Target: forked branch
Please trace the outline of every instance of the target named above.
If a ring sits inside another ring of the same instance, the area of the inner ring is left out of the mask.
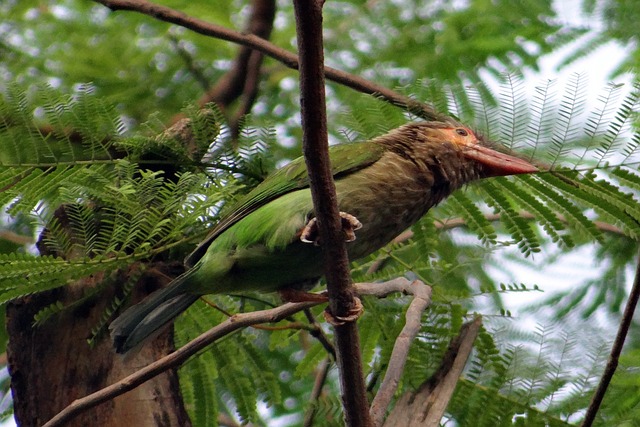
[[[82,398],[77,399],[46,423],[43,427],[54,427],[63,426],[76,416],[85,411],[100,404],[108,401],[133,389],[167,370],[179,367],[191,357],[221,338],[233,332],[246,327],[264,323],[278,322],[304,310],[319,304],[319,302],[304,302],[302,303],[287,303],[271,309],[247,313],[236,314],[208,331],[202,334],[179,349],[117,382]],[[362,283],[354,285],[357,293],[363,295],[370,294],[379,297],[384,297],[392,293],[403,292],[403,288],[412,283],[405,279],[396,279],[382,283]]]

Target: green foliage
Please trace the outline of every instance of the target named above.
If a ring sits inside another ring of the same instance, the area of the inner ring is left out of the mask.
[[[402,2],[381,2],[369,7],[347,6],[342,5],[326,8],[327,19],[344,23],[333,28],[326,38],[327,48],[336,52],[336,57],[329,55],[329,60],[340,60],[339,53],[346,49],[350,55],[345,68],[358,68],[375,80],[391,85],[403,83],[425,76],[444,82],[457,81],[460,75],[472,82],[482,81],[476,64],[485,64],[488,71],[498,76],[505,68],[522,67],[536,67],[538,54],[560,46],[580,34],[580,30],[565,29],[562,34],[558,34],[560,26],[553,18],[555,14],[550,1],[530,2],[522,1],[514,2],[504,1],[492,2],[479,0],[466,3],[462,8],[445,3],[429,5],[414,0]],[[535,54],[517,39],[533,44],[537,49]],[[381,63],[390,63],[390,67],[376,67]],[[416,45],[421,50],[420,55],[416,55]],[[526,21],[527,26],[522,23],[523,16]],[[490,57],[496,61],[486,61]],[[401,27],[402,31],[392,30]]]
[[[5,191],[0,198],[10,216],[25,215],[46,227],[40,238],[39,249],[52,256],[11,253],[1,256],[0,301],[5,302],[20,296],[49,289],[101,272],[111,272],[141,260],[148,260],[190,241],[190,234],[206,231],[201,220],[206,209],[227,200],[240,187],[226,170],[220,176],[225,182],[209,180],[206,184],[202,173],[182,172],[170,178],[161,170],[145,169],[133,162],[151,154],[154,160],[146,161],[145,166],[156,167],[164,161],[157,156],[172,151],[178,166],[188,158],[185,148],[165,139],[148,144],[148,138],[120,136],[119,121],[111,109],[93,97],[91,88],[84,88],[76,97],[65,99],[48,87],[37,90],[30,101],[15,87],[2,101],[5,125],[0,131],[0,140],[7,153],[20,153],[0,166]],[[207,148],[218,133],[219,126],[205,131],[204,127],[219,123],[203,113],[191,110],[195,141]],[[31,111],[47,111],[41,121],[29,115]],[[37,320],[44,319],[60,308],[53,306]],[[48,150],[53,141],[68,150]],[[67,129],[78,129],[78,135],[69,136]],[[42,134],[41,128],[52,129],[48,134]],[[16,120],[23,125],[13,128]],[[111,157],[113,151],[121,158]]]
[[[150,20],[141,14],[127,13],[110,14],[104,6],[91,2],[73,0],[62,3],[34,0],[4,2],[0,9],[5,25],[0,34],[0,48],[11,67],[2,67],[3,82],[18,81],[26,85],[48,81],[54,83],[62,92],[69,93],[80,83],[91,81],[95,84],[98,97],[107,101],[111,105],[119,105],[125,110],[120,112],[130,120],[140,123],[146,120],[150,111],[159,111],[164,120],[174,115],[184,103],[193,103],[202,89],[200,83],[186,72],[179,51],[198,52],[201,56],[193,65],[203,73],[205,79],[215,82],[225,70],[225,64],[216,60],[228,57],[235,51],[233,46],[219,43],[158,21]],[[162,3],[228,27],[235,8],[225,2],[214,9],[197,3],[190,4],[179,1],[171,1]]]
[[[640,7],[637,2],[624,0],[609,0],[596,2],[592,0],[583,0],[582,8],[587,18],[584,25],[586,30],[578,40],[577,44],[566,56],[560,65],[562,67],[574,63],[614,41],[622,45],[629,52],[626,56],[616,67],[612,74],[612,78],[630,72],[637,73],[640,68],[640,58],[638,46],[638,33],[631,30],[640,17]]]
[[[74,153],[52,158],[43,165],[7,164],[13,184],[3,197],[10,214],[35,214],[46,227],[40,246],[56,256],[0,255],[0,297],[1,301],[52,288],[93,274],[114,272],[137,262],[152,259],[184,244],[206,229],[203,219],[213,221],[222,203],[232,200],[245,182],[249,186],[260,180],[269,164],[261,153],[276,142],[273,130],[247,127],[235,148],[217,137],[225,134],[215,109],[210,116],[188,109],[200,131],[193,133],[202,148],[211,146],[214,154],[206,164],[214,168],[201,172],[170,133],[155,139],[143,136],[119,136],[117,126]],[[425,316],[419,339],[414,343],[401,386],[405,390],[417,387],[436,369],[448,344],[464,322],[473,297],[490,296],[497,314],[510,314],[500,299],[500,293],[535,289],[525,285],[498,287],[483,267],[490,246],[515,244],[526,257],[540,250],[547,237],[562,250],[570,250],[577,242],[602,241],[602,234],[586,212],[592,210],[634,239],[638,234],[639,208],[634,194],[640,182],[634,168],[618,167],[605,175],[564,170],[516,179],[495,179],[473,186],[472,191],[459,192],[415,227],[412,239],[394,244],[355,267],[355,280],[385,279],[409,274],[435,285],[434,303]],[[233,411],[243,420],[255,422],[263,419],[255,403],[262,400],[272,408],[269,417],[284,415],[294,407],[301,413],[312,407],[329,416],[327,425],[340,418],[338,400],[323,399],[309,403],[292,395],[307,388],[315,369],[326,357],[325,351],[316,341],[302,354],[296,368],[291,352],[298,347],[296,335],[290,330],[283,332],[246,331],[227,338],[185,366],[182,371],[184,394],[197,425],[215,425],[217,411]],[[536,406],[573,380],[563,370],[551,383],[539,378],[550,370],[542,362],[547,357],[542,347],[530,381],[509,369],[517,352],[501,349],[487,331],[480,340],[466,380],[462,382],[450,409],[451,417],[464,424],[482,407],[486,410],[480,424],[505,425],[515,419],[540,420],[555,426],[564,424],[557,414],[542,411]],[[403,324],[406,299],[379,301],[368,299],[362,323],[362,347],[374,391],[387,366],[395,340]],[[384,102],[364,99],[353,115],[345,117],[359,137],[372,137],[402,123],[403,117]],[[86,111],[69,116],[76,119],[92,111],[99,115],[84,132],[97,132],[100,123],[118,123],[108,119],[111,109],[90,107],[96,105],[89,90],[84,96],[65,102],[50,96],[57,108],[42,107],[50,111]],[[183,343],[223,319],[201,303],[177,324],[178,341]],[[542,114],[529,116],[535,123],[546,122],[549,135],[570,128],[577,109],[561,103],[558,124],[546,116],[555,113],[547,99],[540,99]],[[517,78],[509,78],[507,104],[497,110],[505,126],[527,120],[517,112],[526,110]],[[621,150],[624,144],[611,144],[611,138],[595,144],[600,124],[595,118],[587,124],[591,141],[586,145],[594,157],[582,156],[577,168],[589,163],[602,164],[604,150]],[[444,231],[448,228],[447,217],[461,217],[467,233],[480,238],[463,244]],[[95,335],[100,336],[114,311],[121,306],[132,281],[95,326]],[[171,179],[161,170],[144,169],[171,159],[191,170],[179,172]],[[44,322],[75,305],[54,304],[39,312],[35,322]],[[601,116],[616,116],[621,130],[630,116],[628,103]],[[564,147],[554,153],[553,163],[569,163],[574,149]],[[529,127],[518,124],[518,128],[500,127],[500,132],[514,132],[526,139]],[[96,153],[109,153],[113,146],[126,156],[102,161]],[[296,373],[291,385],[278,380],[276,372]],[[457,110],[472,115],[479,104],[457,104]],[[448,99],[473,99],[454,88]],[[25,103],[15,96],[5,98],[8,105]],[[592,314],[602,299],[596,299],[585,311]],[[574,295],[570,306],[575,306],[585,294]],[[37,154],[35,139],[25,150]],[[493,209],[500,221],[490,220],[488,209]],[[54,113],[50,116],[62,123],[65,115]],[[611,278],[618,281],[622,262]],[[58,137],[68,145],[76,143],[71,138]],[[244,310],[261,307],[245,303]],[[544,139],[537,130],[535,140]],[[495,107],[484,106],[485,114]],[[216,128],[207,133],[206,124]],[[584,147],[582,139],[575,146]]]
[[[583,75],[573,75],[564,89],[552,81],[540,83],[530,100],[522,72],[537,68],[539,56],[577,40],[582,44],[566,61],[573,61],[614,38],[631,44],[634,50],[620,70],[637,62],[636,6],[624,1],[584,2],[587,13],[606,17],[604,29],[597,34],[559,22],[550,2],[471,1],[456,6],[412,1],[326,3],[326,62],[384,84],[456,116],[502,144],[540,162],[543,172],[530,176],[481,182],[457,193],[413,227],[413,237],[392,244],[354,266],[353,279],[361,282],[402,276],[422,279],[434,286],[433,305],[424,316],[422,329],[412,348],[399,393],[417,388],[437,368],[448,342],[478,310],[489,320],[448,410],[447,420],[457,425],[565,425],[580,419],[606,356],[606,345],[585,349],[587,338],[576,331],[561,333],[541,327],[532,335],[502,327],[512,313],[501,297],[506,293],[538,291],[539,287],[522,276],[496,280],[495,272],[504,273],[506,261],[543,268],[539,256],[552,251],[566,255],[593,243],[603,274],[574,288],[548,297],[540,306],[553,308],[555,319],[590,318],[603,312],[618,318],[626,296],[623,284],[636,254],[640,223],[637,119],[638,89],[609,84],[594,102]],[[224,124],[224,114],[211,105],[203,111],[191,106],[228,68],[237,48],[133,13],[111,13],[94,3],[70,0],[63,3],[12,1],[0,5],[4,20],[0,33],[0,74],[4,77],[0,86],[0,202],[9,218],[0,218],[3,227],[27,237],[42,231],[39,249],[52,255],[35,256],[33,247],[0,239],[0,302],[49,289],[96,274],[106,279],[73,304],[51,304],[33,319],[40,324],[94,296],[134,263],[136,269],[97,324],[92,341],[100,338],[113,313],[124,305],[137,275],[152,260],[179,260],[216,220],[218,212],[280,164],[300,154],[296,73],[268,59],[253,113],[234,140]],[[331,369],[321,397],[311,400],[312,384],[328,357],[307,318],[299,313],[275,331],[248,329],[227,337],[188,362],[180,371],[182,391],[194,425],[218,425],[217,413],[233,414],[244,421],[267,425],[276,420],[299,426],[303,414],[315,408],[314,425],[341,425],[342,415],[335,369]],[[332,140],[370,139],[411,119],[411,115],[371,96],[355,96],[351,90],[329,83],[329,123]],[[403,325],[408,297],[364,300],[366,311],[359,323],[369,390],[375,393],[388,364],[393,345]],[[640,418],[637,392],[638,340],[633,339],[601,413],[600,425],[631,424]],[[204,3],[166,1],[162,3],[216,24],[241,28],[246,15],[243,2],[224,2],[212,8]],[[199,302],[175,324],[179,346],[225,318],[219,311]],[[269,295],[236,297],[216,296],[215,303],[231,313],[261,308],[273,303]],[[295,33],[290,3],[280,1],[274,43],[289,48]],[[193,144],[185,148],[181,133],[165,127],[181,108],[190,121]],[[6,347],[6,333],[1,332],[0,345]],[[489,76],[500,78],[496,90]]]
[[[308,372],[302,372],[291,377],[297,366],[297,360],[291,356],[292,350],[299,350],[298,336],[295,328],[270,332],[257,329],[248,329],[224,338],[189,362],[181,369],[181,385],[187,404],[192,410],[194,425],[208,426],[216,423],[217,408],[223,408],[238,415],[243,421],[256,422],[261,419],[256,403],[261,401],[267,404],[273,417],[289,413],[291,405],[300,412],[307,403],[300,394],[313,381]],[[221,312],[206,304],[196,303],[187,313],[178,320],[176,327],[177,343],[184,344],[200,333],[223,321],[225,317]],[[229,297],[216,298],[216,304],[228,311],[236,312],[241,307],[249,311],[265,307],[261,301],[244,300],[241,305]],[[319,356],[324,358],[322,349],[317,347]],[[316,366],[312,362],[310,370]],[[303,316],[297,315],[301,320]]]
[[[73,96],[64,95],[48,86],[41,86],[30,92],[26,92],[23,86],[9,86],[0,96],[0,162],[6,175],[6,167],[38,167],[72,165],[78,162],[107,160],[112,159],[109,150],[114,136],[124,133],[124,126],[118,114],[112,106],[94,95],[93,86],[80,85]]]

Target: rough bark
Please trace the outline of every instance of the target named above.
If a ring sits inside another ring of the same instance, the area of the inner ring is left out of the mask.
[[[73,401],[116,381],[170,352],[173,348],[172,335],[166,332],[157,337],[154,342],[132,356],[123,357],[114,353],[110,340],[105,335],[93,349],[87,342],[93,328],[97,325],[107,306],[112,300],[118,286],[108,286],[104,292],[38,327],[32,327],[34,314],[55,301],[61,301],[67,304],[77,300],[89,289],[99,284],[104,279],[100,274],[50,292],[29,296],[7,305],[7,327],[10,339],[7,351],[16,422],[21,426],[40,426]],[[71,422],[68,426],[91,426],[95,427],[122,426],[124,422],[133,426],[189,426],[190,422],[181,399],[176,371],[170,370],[130,392],[95,408],[83,414]],[[155,268],[152,273],[143,275],[139,282],[137,300],[160,284],[171,271],[160,272]],[[123,274],[118,281],[122,283],[126,279]]]

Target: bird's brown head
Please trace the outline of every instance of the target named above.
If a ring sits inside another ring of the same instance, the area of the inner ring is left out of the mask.
[[[431,121],[411,123],[397,129],[388,135],[387,145],[391,150],[404,157],[423,163],[426,168],[432,172],[442,171],[446,176],[458,178],[459,184],[480,178],[531,173],[539,171],[534,165],[513,155],[506,154],[497,150],[494,145],[478,135],[470,128],[449,123]]]

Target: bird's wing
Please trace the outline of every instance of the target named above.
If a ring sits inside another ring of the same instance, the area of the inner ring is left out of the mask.
[[[185,260],[186,267],[191,267],[197,263],[206,252],[212,241],[224,231],[243,218],[260,207],[281,196],[290,192],[309,187],[309,180],[304,159],[301,156],[271,175],[240,200],[237,205],[226,214],[209,234]],[[337,179],[373,164],[380,159],[385,150],[381,145],[368,142],[343,144],[330,147],[330,154],[333,177]]]

